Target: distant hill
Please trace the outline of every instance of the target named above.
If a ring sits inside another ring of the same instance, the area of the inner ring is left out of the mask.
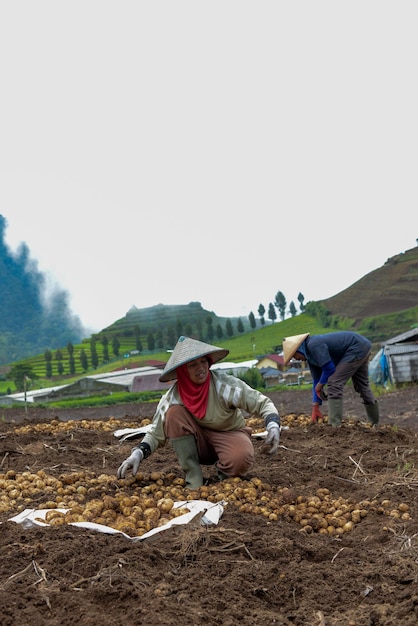
[[[133,307],[123,317],[94,335],[98,339],[104,335],[110,338],[115,335],[128,337],[134,335],[139,331],[142,347],[146,348],[147,339],[150,332],[154,336],[157,348],[159,340],[163,348],[173,348],[180,335],[190,335],[203,340],[210,324],[213,330],[213,336],[217,336],[217,328],[222,327],[222,336],[226,336],[226,325],[228,321],[236,333],[238,324],[241,324],[241,332],[246,332],[250,330],[250,325],[248,317],[233,318],[219,317],[212,311],[205,310],[199,302],[189,302],[189,304],[158,304],[154,306],[141,309]]]
[[[131,333],[135,326],[139,326],[141,335],[147,334],[149,332],[156,333],[160,330],[166,332],[170,328],[174,331],[175,341],[180,334],[188,334],[186,328],[188,325],[192,327],[195,334],[197,329],[202,328],[207,326],[208,322],[212,324],[215,331],[217,324],[224,326],[228,318],[235,327],[239,319],[241,320],[245,331],[250,329],[248,318],[229,318],[219,317],[212,311],[204,310],[200,302],[191,302],[186,305],[168,305],[160,304],[150,307],[140,309],[133,307],[128,311],[124,317],[116,321],[98,333],[98,335],[105,333],[111,335],[115,333],[119,334],[126,332]]]
[[[352,328],[364,333],[375,341],[407,330],[414,322],[418,322],[418,246],[412,249],[388,259],[382,267],[371,272],[345,290],[328,299],[312,303],[307,303],[306,307],[310,314],[318,318],[325,327],[337,328]],[[132,334],[133,326],[138,325],[142,336],[149,331],[156,333],[160,330],[166,333],[168,328],[172,328],[175,340],[181,334],[189,334],[188,326],[195,336],[199,334],[198,329],[206,331],[208,319],[212,323],[214,331],[219,324],[224,330],[227,318],[220,318],[213,312],[204,310],[199,302],[192,302],[187,305],[159,305],[142,309],[133,308],[122,318],[103,330],[99,334]],[[240,319],[246,332],[251,331],[248,318],[233,318],[229,319],[235,330]]]
[[[332,315],[337,315],[352,319],[355,326],[359,326],[363,320],[367,318],[398,313],[418,306],[418,246],[405,252],[389,258],[383,266],[369,273],[348,288],[334,296],[321,302]]]

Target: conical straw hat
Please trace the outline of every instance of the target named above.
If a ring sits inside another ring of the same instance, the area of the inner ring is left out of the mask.
[[[283,340],[283,348],[284,364],[287,364],[301,345],[305,339],[309,336],[310,333],[306,333],[302,334],[288,337]]]
[[[166,365],[162,374],[159,379],[161,382],[165,382],[176,379],[176,368],[186,363],[206,355],[210,355],[213,364],[228,356],[229,350],[220,348],[203,342],[182,336],[178,340],[178,341]]]

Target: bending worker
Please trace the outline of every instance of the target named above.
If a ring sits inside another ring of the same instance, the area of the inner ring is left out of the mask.
[[[343,414],[343,388],[351,377],[354,390],[359,393],[365,406],[368,419],[371,424],[377,425],[379,420],[379,409],[378,404],[370,388],[369,380],[368,365],[371,349],[371,344],[369,340],[357,333],[349,331],[343,331],[326,334],[310,336],[310,333],[287,337],[283,342],[284,363],[288,363],[291,358],[307,362],[313,379],[313,397],[312,422],[323,416],[319,408],[326,397],[324,388],[327,384],[328,415],[329,423],[336,428],[341,425]]]
[[[160,377],[160,381],[175,381],[159,402],[150,428],[139,445],[133,449],[131,455],[122,463],[117,472],[117,478],[124,478],[129,470],[135,476],[141,462],[159,447],[170,441],[186,477],[186,487],[195,489],[203,484],[202,464],[207,465],[216,464],[219,480],[234,476],[245,477],[254,460],[254,449],[251,437],[251,430],[247,425],[242,411],[264,418],[267,434],[264,447],[269,454],[275,453],[279,447],[280,429],[280,416],[271,400],[236,377],[214,370],[210,370],[210,366],[224,358],[230,351],[186,337],[180,337]]]

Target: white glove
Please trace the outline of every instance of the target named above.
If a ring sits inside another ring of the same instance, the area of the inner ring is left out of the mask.
[[[132,470],[132,474],[134,477],[137,473],[140,465],[144,458],[144,452],[139,448],[134,448],[130,456],[121,464],[117,471],[117,479],[125,478],[126,472],[130,469]]]
[[[268,454],[272,455],[276,453],[279,445],[280,437],[280,425],[276,422],[270,421],[266,427],[267,431],[267,434],[264,446]]]

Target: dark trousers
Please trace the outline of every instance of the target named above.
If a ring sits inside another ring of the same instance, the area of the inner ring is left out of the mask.
[[[375,398],[370,388],[368,365],[370,353],[362,359],[351,362],[342,362],[337,365],[335,371],[328,380],[328,399],[341,399],[343,396],[343,388],[350,378],[352,379],[354,390],[361,396],[362,400],[365,405],[370,405],[375,403]]]

